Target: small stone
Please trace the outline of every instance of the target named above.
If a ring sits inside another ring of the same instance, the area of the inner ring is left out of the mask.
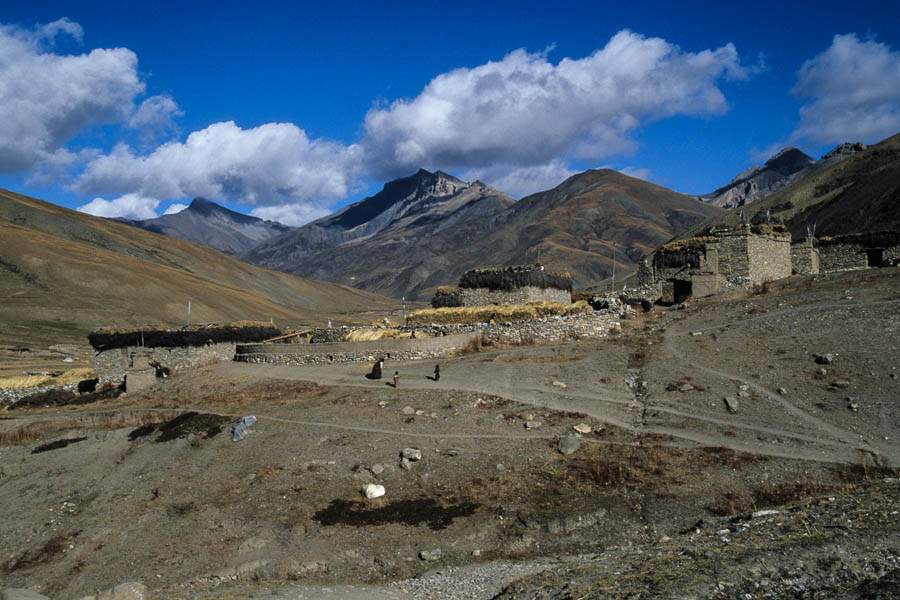
[[[563,389],[567,388],[567,384],[563,382],[559,381],[554,381],[553,380],[552,385]]]
[[[419,409],[415,411],[415,414],[418,416],[424,415],[425,413],[426,412],[422,409]]]
[[[726,397],[723,399],[727,409],[729,412],[734,413],[738,411],[739,407],[739,402],[737,398],[731,397]]]
[[[373,474],[377,475],[381,474],[384,470],[383,466],[379,464],[374,464],[370,469],[370,470]]]
[[[389,404],[387,401],[379,401],[378,404],[379,407],[384,408]]]
[[[435,562],[441,559],[442,553],[441,549],[435,549],[433,550],[422,550],[419,554],[419,558],[427,562]]]
[[[738,387],[739,390],[744,391],[749,391],[750,387],[748,384],[740,384]]]
[[[820,376],[824,376],[827,375],[827,370],[823,367],[816,370],[816,374]]]
[[[679,386],[678,389],[679,392],[687,392],[692,391],[695,389],[693,385],[689,383],[684,383]]]
[[[768,509],[770,510],[763,510],[757,511],[752,513],[752,517],[757,518],[778,515],[781,511],[775,510]]]
[[[453,457],[460,455],[460,451],[457,449],[449,449],[444,452],[445,457],[446,456]]]
[[[473,557],[480,557],[482,552],[480,549],[475,549],[477,550],[473,550],[472,553],[471,553]]]
[[[737,393],[738,397],[743,398],[749,398],[751,395],[750,391],[740,390]]]
[[[402,458],[400,462],[400,465],[402,469],[407,470],[411,470],[412,468],[412,464],[408,459],[404,458]]]
[[[787,390],[785,388],[781,387],[779,388],[777,388],[776,392],[780,395],[785,395],[787,394]]]
[[[363,490],[365,494],[366,498],[371,499],[377,498],[382,496],[385,494],[385,490],[384,486],[370,483],[364,486]]]
[[[495,466],[498,471],[504,471],[506,466],[501,463],[499,463]]]
[[[841,389],[850,387],[851,383],[849,380],[841,379],[843,380],[837,380],[831,383],[832,386],[837,388],[841,388]]]
[[[728,534],[731,533],[731,530],[727,528],[725,528],[717,531],[717,535],[723,536]]]
[[[540,428],[542,426],[542,422],[540,421],[526,421],[524,425],[526,429],[530,429],[528,430]]]
[[[421,460],[422,456],[421,450],[417,448],[404,448],[401,453],[402,457],[410,461],[416,461]]]
[[[592,432],[592,428],[586,424],[582,423],[577,425],[572,428],[577,432],[583,434],[589,434]]]
[[[415,409],[410,406],[405,406],[400,412],[404,415],[414,415],[416,411],[415,410]]]
[[[666,543],[672,540],[672,538],[668,536],[662,536],[659,540],[660,543]]]
[[[703,332],[701,331],[693,331],[692,333],[691,331],[691,336],[699,336],[703,335]]]
[[[565,436],[560,439],[557,448],[559,452],[565,455],[571,455],[579,449],[581,445],[581,441],[575,436]]]
[[[848,406],[848,407],[851,411],[856,412],[858,411],[859,407],[858,403],[850,403]]]
[[[674,383],[668,383],[665,389],[668,391],[678,391],[678,385]]]
[[[834,355],[830,353],[825,353],[823,354],[814,354],[814,358],[816,363],[821,364],[831,364],[834,360]]]

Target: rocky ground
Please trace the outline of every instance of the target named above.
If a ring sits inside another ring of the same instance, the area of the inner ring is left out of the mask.
[[[900,274],[896,268],[811,279],[795,278],[745,295],[693,302],[683,309],[656,309],[624,324],[623,334],[602,340],[512,348],[491,348],[441,362],[441,381],[429,380],[433,363],[385,364],[386,373],[401,370],[400,388],[364,378],[366,367],[354,364],[294,367],[229,363],[179,374],[145,393],[69,407],[49,406],[6,410],[0,417],[0,580],[6,586],[32,589],[54,599],[79,598],[127,581],[141,581],[151,598],[656,598],[894,597],[898,588],[898,409],[897,357],[900,353]],[[228,427],[247,414],[258,418],[245,440],[231,442]],[[366,484],[383,485],[385,495],[367,500]]]

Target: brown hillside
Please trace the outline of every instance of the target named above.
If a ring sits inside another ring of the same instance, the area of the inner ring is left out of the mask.
[[[0,287],[4,299],[0,305],[0,344],[29,344],[35,340],[83,341],[85,333],[99,326],[181,325],[185,321],[187,300],[192,300],[192,322],[217,322],[241,319],[275,320],[276,324],[293,323],[319,323],[345,313],[388,306],[386,298],[331,283],[308,280],[246,264],[209,248],[144,231],[115,222],[87,215],[0,189]]]

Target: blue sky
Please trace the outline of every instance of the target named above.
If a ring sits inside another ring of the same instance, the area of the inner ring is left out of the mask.
[[[444,170],[468,180],[480,179],[516,197],[557,185],[570,174],[592,167],[611,167],[684,193],[705,194],[789,144],[817,157],[841,141],[876,142],[900,130],[900,2],[764,2],[727,6],[717,3],[595,2],[383,3],[241,2],[7,2],[0,9],[0,186],[98,215],[146,218],[184,205],[199,195],[244,212],[297,225],[378,191],[385,181],[423,168]]]

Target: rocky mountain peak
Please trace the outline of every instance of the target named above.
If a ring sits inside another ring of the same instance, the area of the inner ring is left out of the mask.
[[[822,160],[826,160],[838,157],[846,157],[866,149],[867,145],[860,142],[852,143],[846,142],[836,146],[833,150],[822,156]]]
[[[798,149],[794,147],[786,147],[780,151],[766,162],[764,168],[769,169],[783,175],[790,175],[816,162],[815,160]]]

